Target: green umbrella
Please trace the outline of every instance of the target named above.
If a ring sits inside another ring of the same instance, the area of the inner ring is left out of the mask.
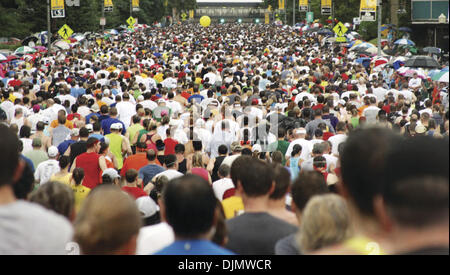
[[[22,46],[22,47],[17,48],[14,53],[16,55],[23,55],[31,53],[35,53],[36,51],[37,50],[27,46]]]

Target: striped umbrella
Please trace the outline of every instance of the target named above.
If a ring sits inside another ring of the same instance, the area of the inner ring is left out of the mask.
[[[375,58],[371,61],[374,63],[374,67],[380,66],[381,65],[386,64],[390,61],[387,58],[383,57],[378,57],[376,58]]]
[[[35,53],[36,51],[37,50],[27,46],[22,46],[22,47],[17,48],[14,53],[14,55],[23,55],[31,53]]]
[[[432,77],[432,80],[436,81],[441,82],[449,83],[449,72],[447,71],[442,71],[436,74]]]

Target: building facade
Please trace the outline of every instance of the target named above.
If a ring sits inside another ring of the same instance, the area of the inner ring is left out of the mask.
[[[449,51],[449,0],[411,0],[411,20],[414,28],[413,39],[423,46],[434,46],[440,48],[445,52]]]

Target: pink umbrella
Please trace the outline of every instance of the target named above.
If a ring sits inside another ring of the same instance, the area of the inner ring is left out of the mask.
[[[34,48],[40,52],[46,52],[47,50],[47,48],[43,46],[34,46],[36,47],[32,47]]]
[[[425,74],[420,71],[415,70],[411,69],[409,69],[405,71],[400,73],[399,74],[405,77],[413,77],[416,72],[417,74],[417,76],[422,79],[426,79],[426,78]]]

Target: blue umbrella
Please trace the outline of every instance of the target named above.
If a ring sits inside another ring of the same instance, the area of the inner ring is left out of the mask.
[[[397,30],[404,32],[412,32],[412,29],[408,27],[401,27]]]
[[[370,62],[371,58],[363,57],[361,58],[359,58],[354,61],[361,64],[363,64],[365,62]]]
[[[449,66],[446,67],[441,70],[441,71],[446,72],[444,71],[449,71]]]
[[[157,52],[158,53],[153,53],[154,56],[158,58],[159,58],[163,55],[161,53]]]
[[[398,39],[398,40],[394,42],[394,44],[399,45],[408,45],[415,46],[415,43],[412,41],[408,39],[402,38],[403,39]]]
[[[317,32],[318,34],[325,35],[334,35],[334,32],[329,29],[325,29],[327,28],[323,29],[322,29]]]

